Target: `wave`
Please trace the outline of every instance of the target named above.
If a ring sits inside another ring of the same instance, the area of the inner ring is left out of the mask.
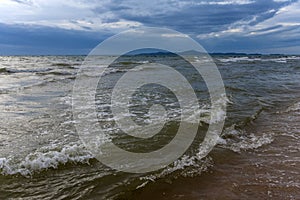
[[[83,144],[79,141],[60,146],[54,144],[43,147],[27,155],[23,158],[19,159],[12,157],[8,157],[0,158],[0,170],[3,175],[14,175],[19,174],[26,177],[30,177],[32,174],[49,169],[56,169],[68,163],[79,164],[88,164],[91,160],[95,159],[91,152],[86,149]],[[145,183],[168,175],[175,172],[182,176],[191,176],[198,175],[204,171],[212,165],[212,161],[210,157],[203,158],[200,146],[196,148],[197,153],[192,155],[185,155],[183,156],[168,167],[155,174],[154,174],[141,178],[145,181],[138,187],[142,187],[148,183]],[[247,135],[243,130],[237,129],[235,125],[225,129],[225,130],[218,142],[219,146],[226,149],[229,149],[235,152],[240,152],[245,150],[258,148],[273,141],[273,134],[264,134],[259,136],[252,134]],[[225,97],[219,99],[221,105],[228,103],[230,101]],[[200,111],[205,113],[208,112],[208,104]],[[70,101],[70,96],[64,100]],[[257,113],[256,117],[260,112]]]
[[[0,170],[3,175],[17,175],[19,174],[25,177],[30,177],[34,174],[48,169],[56,169],[69,163],[72,164],[88,164],[95,159],[91,152],[86,149],[81,143],[71,143],[58,148],[56,145],[44,147],[29,154],[20,160],[14,157],[0,158]],[[166,168],[157,173],[141,177],[139,179],[144,181],[143,184],[139,185],[139,188],[144,186],[150,182],[167,176],[176,172],[178,176],[190,177],[201,174],[213,165],[212,159],[209,157],[201,158],[201,151],[193,155],[185,155]],[[256,149],[267,144],[270,144],[274,139],[274,134],[269,134],[265,133],[259,136],[252,134],[247,135],[245,132],[235,129],[233,126],[226,129],[224,134],[219,138],[218,145],[222,148],[231,150],[235,152],[239,152],[251,149]]]
[[[120,64],[125,65],[140,64],[145,64],[150,62],[147,60],[143,60],[141,61],[121,61],[117,63]]]
[[[26,177],[31,176],[34,172],[38,172],[50,168],[55,169],[59,167],[60,165],[64,165],[68,163],[74,163],[89,164],[89,161],[94,158],[92,154],[87,150],[86,150],[82,144],[75,143],[71,143],[60,148],[55,145],[48,147],[44,147],[40,149],[35,152],[28,154],[24,159],[20,160],[13,157],[0,158],[0,170],[3,175],[13,175],[20,174]]]
[[[53,70],[52,68],[46,68],[30,69],[14,69],[0,68],[0,73],[34,73],[45,72]]]
[[[220,147],[231,150],[235,152],[239,152],[252,149],[256,149],[265,145],[272,143],[274,139],[274,133],[265,133],[258,135],[251,133],[250,134],[241,129],[235,129],[236,125],[232,125],[232,126],[225,129],[219,141],[219,143]]]
[[[62,76],[71,75],[75,75],[75,73],[68,72],[64,71],[47,71],[45,72],[39,72],[36,74],[41,75],[51,75]]]
[[[138,189],[144,187],[148,184],[155,181],[159,179],[165,178],[172,174],[172,178],[177,178],[178,176],[187,177],[191,177],[198,176],[209,169],[213,166],[213,159],[209,156],[204,158],[200,157],[201,151],[192,156],[186,155],[183,156],[172,164],[166,168],[157,173],[152,174],[138,178],[143,182],[135,188]],[[225,130],[218,142],[218,146],[224,149],[228,149],[234,152],[239,153],[243,151],[256,149],[268,144],[272,143],[274,139],[274,133],[265,133],[261,135],[247,134],[244,131],[236,129],[234,125]]]
[[[139,178],[142,183],[137,186],[136,189],[138,189],[144,187],[148,184],[157,180],[167,177],[171,174],[172,174],[172,178],[176,178],[180,176],[185,177],[193,177],[199,175],[204,172],[206,171],[213,166],[213,161],[211,157],[206,157],[202,159],[200,159],[196,156],[190,156],[184,155],[179,159],[175,161],[172,165],[167,167],[161,171],[160,172],[145,176],[143,176]]]
[[[295,111],[299,111],[300,109],[300,102],[297,102],[287,108],[286,111],[286,112]]]
[[[102,75],[102,76],[111,75],[109,74],[121,73],[129,71],[126,69],[112,68],[106,68]]]
[[[286,63],[290,60],[299,60],[300,58],[300,57],[294,56],[283,57],[271,58],[263,58],[257,57],[251,58],[245,56],[243,57],[236,57],[222,58],[218,58],[219,61],[224,63],[231,62],[246,62],[244,61],[251,62],[261,61],[264,62],[269,61],[269,62]]]
[[[67,63],[53,63],[52,66],[56,66],[63,67],[73,68],[72,65],[73,64]]]
[[[260,61],[261,59],[262,58],[257,58],[241,57],[231,57],[227,58],[219,58],[218,60],[225,63],[228,62],[233,62],[248,61]]]

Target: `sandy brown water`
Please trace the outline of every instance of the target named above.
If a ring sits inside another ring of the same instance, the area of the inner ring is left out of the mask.
[[[272,115],[263,114],[252,124],[247,127],[247,132],[255,132],[256,134],[269,133],[274,134],[272,143],[250,151],[242,151],[238,153],[226,150],[217,149],[209,155],[214,159],[214,166],[199,176],[174,179],[168,181],[162,180],[134,192],[131,197],[123,197],[131,199],[180,199],[184,200],[201,199],[276,199],[280,200],[287,199],[300,199],[300,136],[300,120],[299,111],[291,111],[287,112],[278,112]]]

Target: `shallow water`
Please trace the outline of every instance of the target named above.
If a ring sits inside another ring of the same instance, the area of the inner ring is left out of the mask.
[[[207,114],[210,106],[205,84],[193,76],[193,71],[188,71],[179,63],[178,70],[189,75],[192,84],[200,100],[199,103],[203,111],[203,116],[197,139],[190,149],[181,159],[165,169],[146,174],[129,174],[117,172],[106,167],[95,159],[91,152],[87,150],[79,139],[75,128],[71,110],[72,100],[72,90],[77,71],[85,57],[77,56],[59,56],[19,57],[0,57],[0,119],[0,198],[49,199],[77,198],[124,199],[157,197],[163,199],[171,198],[176,199],[222,198],[232,199],[237,198],[252,198],[299,199],[299,137],[300,63],[300,57],[294,56],[213,56],[223,78],[229,103],[226,124],[218,145],[207,158],[200,160],[195,159],[195,152],[207,127]],[[173,122],[169,124],[165,135],[156,138],[157,143],[150,142],[145,145],[122,136],[119,142],[125,148],[137,151],[148,151],[164,145],[172,136],[176,130],[176,121],[179,115],[178,108],[173,96],[162,88],[144,88],[144,96],[137,94],[133,103],[133,115],[139,123],[143,123],[149,119],[138,114],[152,101],[163,103],[170,111]],[[129,58],[116,62],[116,68],[112,68],[105,72],[104,80],[98,84],[107,91],[111,90],[113,81],[134,65],[161,60],[167,60],[166,64],[173,65],[179,62],[174,58],[140,56],[133,61]],[[103,116],[112,117],[106,106],[106,93],[99,93],[95,100],[102,101],[98,104],[99,122]],[[191,60],[200,62],[203,58],[191,56]],[[91,72],[86,78],[88,79],[95,75]]]
[[[213,161],[213,166],[204,172],[199,176],[182,176],[175,178],[171,176],[167,179],[149,183],[147,187],[135,191],[126,197],[126,199],[226,199],[292,199],[299,199],[300,178],[299,163],[300,165],[299,145],[299,132],[300,134],[299,119],[300,109],[298,110],[279,112],[271,115],[264,113],[250,125],[246,129],[247,134],[262,135],[270,135],[264,138],[267,140],[260,140],[262,145],[252,145],[244,141],[229,147],[227,146],[217,147],[210,155]],[[224,147],[229,150],[222,149]]]

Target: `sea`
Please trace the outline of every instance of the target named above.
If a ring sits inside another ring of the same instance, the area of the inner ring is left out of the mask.
[[[162,62],[187,75],[199,101],[201,109],[201,120],[195,140],[188,150],[179,158],[163,169],[145,173],[130,173],[117,171],[100,162],[80,138],[75,125],[77,123],[73,116],[72,103],[73,90],[77,75],[86,56],[0,56],[0,199],[174,199],[279,199],[300,199],[300,55],[262,55],[214,54],[209,58],[198,55],[187,56],[190,62],[206,62],[206,59],[212,59],[218,68],[224,83],[226,94],[222,99],[226,104],[226,121],[222,132],[215,147],[205,158],[198,157],[199,146],[209,126],[211,104],[204,80],[175,56],[150,54],[124,57],[115,61],[113,66],[105,70],[97,86],[98,89],[95,98],[98,116],[98,122],[110,128],[109,134],[113,135],[115,143],[122,148],[136,152],[145,152],[160,148],[172,140],[177,131],[180,118],[180,107],[172,91],[157,85],[149,85],[136,92],[131,103],[131,116],[137,124],[149,124],[149,105],[163,104],[170,119],[159,136],[149,140],[136,140],[119,133],[118,129],[112,129],[114,120],[106,98],[113,89],[115,81],[132,68],[140,64]],[[91,72],[85,74],[86,80],[99,75]],[[138,74],[144,70],[158,70],[147,66],[137,71]],[[96,59],[109,60],[111,56],[102,56]]]

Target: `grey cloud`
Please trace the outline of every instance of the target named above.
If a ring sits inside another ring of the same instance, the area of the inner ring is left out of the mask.
[[[260,0],[248,4],[234,5],[227,4],[223,5],[217,4],[200,4],[195,1],[183,1],[186,3],[180,6],[180,1],[163,1],[166,2],[156,6],[152,5],[147,7],[143,1],[127,1],[120,0],[112,2],[112,3],[106,8],[113,12],[116,17],[115,19],[121,19],[139,22],[147,26],[169,27],[188,34],[200,34],[214,32],[224,30],[232,24],[241,20],[249,21],[249,25],[255,25],[260,22],[273,17],[276,12],[282,7],[294,2],[275,2],[271,0],[260,1]],[[159,2],[161,1],[153,1],[153,4]]]

